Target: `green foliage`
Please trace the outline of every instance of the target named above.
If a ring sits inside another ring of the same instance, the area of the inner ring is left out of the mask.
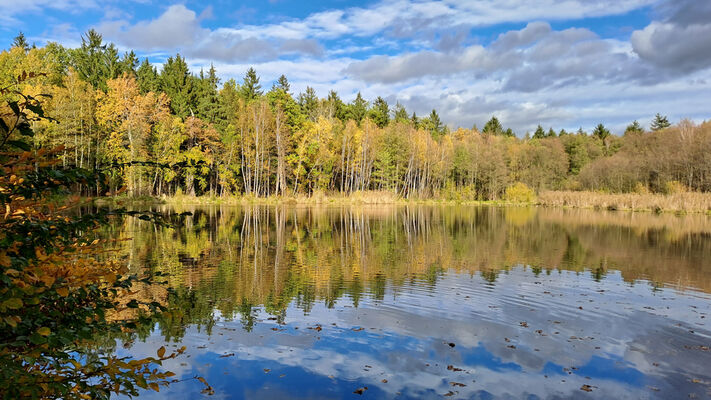
[[[493,116],[484,126],[482,133],[498,136],[503,134],[503,128],[497,117]]]
[[[378,127],[382,128],[388,125],[390,117],[390,112],[389,107],[387,103],[383,98],[379,96],[373,103],[372,107],[369,111],[369,117]]]
[[[663,130],[669,128],[671,125],[666,116],[663,116],[658,113],[655,116],[653,121],[650,126],[651,130],[655,132]]]
[[[635,121],[627,126],[624,133],[625,135],[630,134],[639,134],[644,133],[644,128],[640,125],[638,121],[635,120]]]
[[[173,113],[184,118],[194,114],[197,110],[197,91],[195,87],[195,78],[190,72],[187,64],[184,58],[178,54],[174,57],[169,57],[164,65],[160,75],[160,87],[170,99],[170,107]]]
[[[255,69],[250,67],[247,71],[243,80],[240,90],[241,97],[248,102],[255,100],[260,97],[263,93],[259,82],[259,78],[256,73]]]

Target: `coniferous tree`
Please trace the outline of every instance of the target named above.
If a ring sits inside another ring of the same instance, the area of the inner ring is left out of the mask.
[[[131,75],[136,76],[137,69],[139,66],[139,61],[135,53],[131,50],[130,52],[126,52],[119,62],[120,74],[124,73],[128,73]]]
[[[554,131],[552,127],[551,127],[547,133],[546,136],[548,138],[553,138],[557,136],[555,131]]]
[[[393,119],[397,122],[408,122],[410,118],[408,114],[406,109],[401,103],[397,102],[394,111]]]
[[[369,112],[369,117],[375,122],[378,127],[382,128],[388,125],[390,117],[390,111],[387,102],[381,97],[379,95],[373,103],[372,107]]]
[[[433,138],[437,139],[442,136],[445,132],[445,128],[438,114],[434,108],[428,117],[426,121],[430,132]]]
[[[482,133],[491,135],[498,136],[503,134],[503,128],[497,117],[493,116],[484,126]]]
[[[413,111],[412,115],[410,119],[410,120],[412,124],[415,129],[418,129],[420,124],[420,121],[416,114],[417,113]]]
[[[248,102],[252,101],[262,96],[263,93],[261,89],[260,80],[256,73],[255,69],[250,67],[247,71],[240,89],[241,94],[244,99]]]
[[[535,139],[543,139],[545,136],[545,132],[540,124],[539,124],[536,129],[534,133],[532,138]]]
[[[515,134],[511,128],[507,128],[505,132],[504,131],[504,136],[511,137],[515,137]]]
[[[198,117],[210,123],[215,123],[218,117],[219,113],[217,112],[219,100],[218,97],[218,91],[219,79],[213,64],[212,63],[206,75],[201,69],[198,88],[197,105],[197,113]]]
[[[657,113],[653,121],[650,126],[651,130],[656,132],[667,128],[671,126],[671,125],[666,116],[663,116],[658,113]]]
[[[30,50],[30,47],[23,32],[20,31],[16,37],[14,39],[11,47],[13,48],[17,47],[22,49],[26,52]]]
[[[106,81],[117,77],[119,72],[118,53],[115,46],[103,44],[103,39],[101,35],[92,28],[82,38],[82,42],[81,47],[73,51],[73,66],[83,80],[89,83],[96,89],[107,90]]]
[[[592,135],[597,138],[603,141],[604,142],[611,135],[609,130],[601,123],[597,125],[593,131]]]
[[[338,94],[335,90],[331,90],[328,95],[326,102],[326,106],[328,114],[329,119],[335,118],[341,120],[345,120],[345,105]]]
[[[184,58],[178,54],[174,57],[169,57],[164,65],[160,75],[160,81],[162,90],[166,93],[171,100],[170,107],[174,114],[184,118],[195,114],[196,110],[196,99],[195,80],[190,72],[187,64]]]
[[[367,107],[368,103],[363,98],[360,92],[358,92],[356,98],[348,106],[347,114],[347,118],[356,121],[357,124],[360,124],[367,112]]]
[[[638,121],[635,120],[635,121],[626,127],[625,131],[625,135],[630,134],[635,134],[642,133],[644,132],[644,128],[640,125]]]
[[[274,86],[282,90],[286,93],[290,93],[290,84],[286,76],[282,74],[278,79],[275,85]]]
[[[144,59],[141,63],[137,69],[136,74],[137,81],[141,94],[144,94],[148,92],[154,92],[156,93],[160,91],[160,82],[158,73],[156,68],[149,63],[147,59]]]
[[[298,98],[298,102],[301,108],[301,110],[310,120],[315,121],[317,118],[318,98],[313,88],[308,85],[304,93],[299,94]]]

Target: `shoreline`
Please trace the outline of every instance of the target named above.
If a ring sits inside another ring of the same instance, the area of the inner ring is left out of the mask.
[[[590,192],[556,191],[548,191],[540,194],[533,202],[515,202],[503,200],[451,200],[434,198],[426,199],[411,199],[399,198],[390,194],[376,193],[363,193],[344,196],[339,195],[333,196],[324,195],[310,196],[279,197],[227,196],[223,197],[205,196],[190,196],[186,195],[153,197],[148,196],[136,197],[100,197],[91,199],[96,205],[108,205],[120,203],[139,204],[192,205],[229,205],[233,206],[252,205],[289,205],[322,206],[434,205],[451,206],[461,205],[472,206],[521,207],[546,207],[568,209],[582,209],[635,212],[690,214],[703,214],[711,216],[711,193],[690,192],[673,194],[639,194],[633,193],[617,194]]]

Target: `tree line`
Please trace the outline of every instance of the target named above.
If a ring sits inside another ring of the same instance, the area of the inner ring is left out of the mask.
[[[0,53],[0,81],[5,87],[25,70],[45,74],[22,85],[24,93],[52,95],[44,104],[46,114],[53,119],[33,122],[35,134],[30,143],[34,148],[63,146],[61,166],[108,170],[110,192],[124,188],[131,195],[206,195],[295,196],[326,192],[387,191],[406,198],[497,199],[515,182],[522,182],[535,190],[584,189],[617,192],[641,191],[664,192],[683,189],[711,191],[711,124],[696,125],[687,119],[673,127],[665,116],[657,114],[649,130],[633,121],[621,136],[613,134],[601,123],[590,132],[545,129],[541,126],[520,138],[494,116],[480,129],[449,129],[435,110],[421,118],[400,104],[390,105],[381,96],[370,102],[358,94],[352,102],[344,102],[334,90],[321,99],[310,86],[302,93],[293,94],[284,74],[267,90],[252,67],[240,82],[233,79],[221,82],[214,67],[193,74],[182,56],[169,57],[160,70],[131,52],[120,55],[115,45],[105,43],[99,33],[91,30],[82,37],[81,47],[71,49],[52,42],[41,48],[29,46],[23,35],[16,38],[11,48]],[[98,187],[78,187],[84,194],[101,194]]]

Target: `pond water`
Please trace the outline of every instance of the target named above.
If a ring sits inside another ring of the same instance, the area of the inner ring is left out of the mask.
[[[247,207],[167,208],[162,210],[194,213],[181,228],[158,228],[144,221],[129,218],[111,232],[114,237],[131,237],[118,255],[135,269],[148,268],[169,274],[167,279],[175,294],[152,289],[140,295],[166,303],[172,313],[135,340],[116,346],[118,354],[142,357],[154,355],[157,348],[187,346],[186,354],[164,365],[186,381],[140,397],[185,399],[200,398],[203,385],[190,377],[203,376],[215,390],[214,399],[463,398],[708,398],[711,394],[711,217],[680,216],[530,208],[456,207]]]

